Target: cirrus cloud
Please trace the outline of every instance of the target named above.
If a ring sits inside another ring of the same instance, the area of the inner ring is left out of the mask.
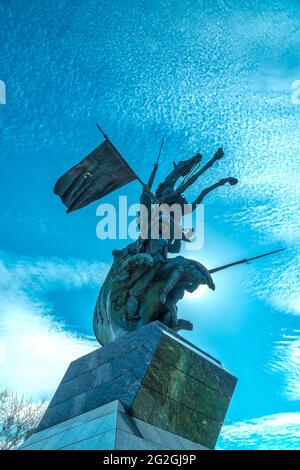
[[[223,426],[221,434],[218,443],[218,449],[246,449],[269,450],[300,449],[300,413],[296,412],[290,413],[282,413],[264,416]]]
[[[16,260],[14,256],[2,253],[2,260],[0,264],[0,294],[1,298],[0,317],[0,353],[1,375],[0,384],[3,388],[7,387],[38,400],[50,398],[53,393],[71,361],[99,346],[95,340],[73,333],[63,324],[56,320],[51,304],[45,300],[45,293],[54,288],[66,289],[83,287],[93,285],[98,285],[107,272],[107,266],[102,263],[90,263],[84,260],[42,259],[35,259],[25,258]]]

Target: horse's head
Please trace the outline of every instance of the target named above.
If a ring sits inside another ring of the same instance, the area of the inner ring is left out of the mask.
[[[186,160],[181,161],[177,163],[173,162],[174,169],[168,175],[163,182],[158,185],[155,195],[160,200],[163,194],[167,191],[173,190],[175,185],[179,178],[187,176],[200,162],[202,160],[202,156],[200,154],[196,154],[196,155]]]
[[[192,169],[201,162],[202,158],[202,156],[201,155],[197,153],[196,155],[186,160],[181,161],[177,163],[173,162],[174,170],[172,171],[176,172],[176,176],[181,177],[187,176]]]

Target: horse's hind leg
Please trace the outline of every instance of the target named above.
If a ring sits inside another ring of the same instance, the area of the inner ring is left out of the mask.
[[[163,289],[161,290],[160,297],[160,301],[163,305],[165,303],[168,293],[170,292],[176,283],[177,283],[181,276],[181,269],[177,267],[176,269],[175,267],[168,279],[164,285]]]
[[[168,299],[166,299],[165,304],[168,310],[164,313],[160,319],[161,322],[170,328],[173,329],[175,328],[178,322],[177,313],[177,308],[171,300],[169,303]]]

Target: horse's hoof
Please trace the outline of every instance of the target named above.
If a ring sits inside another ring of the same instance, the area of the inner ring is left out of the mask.
[[[173,330],[178,331],[184,329],[182,330],[186,330],[190,331],[193,330],[193,325],[190,321],[182,319],[178,319],[178,321],[176,325],[173,329]]]
[[[215,158],[218,160],[219,160],[224,156],[224,152],[222,148],[219,148],[215,154]]]
[[[236,185],[238,183],[238,179],[237,179],[233,177],[229,177],[228,179],[228,183],[232,186],[232,185]]]

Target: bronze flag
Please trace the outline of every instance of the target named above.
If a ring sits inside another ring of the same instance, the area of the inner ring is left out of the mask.
[[[67,207],[68,213],[81,208],[132,181],[139,178],[137,176],[110,141],[107,139],[100,145],[83,160],[68,171],[61,177],[57,181],[54,188],[54,192],[60,197],[62,201]]]

